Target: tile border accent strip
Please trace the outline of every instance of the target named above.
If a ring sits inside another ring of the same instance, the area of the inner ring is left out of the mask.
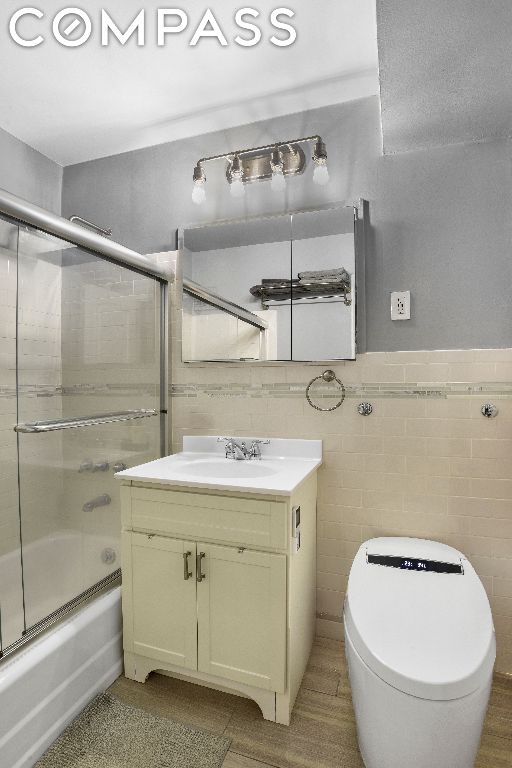
[[[354,399],[365,397],[386,398],[414,398],[445,399],[451,397],[481,397],[512,398],[512,382],[446,383],[423,383],[365,383],[345,385],[347,398]],[[170,395],[174,398],[194,398],[205,396],[213,399],[234,398],[292,398],[299,399],[305,397],[306,383],[245,384],[231,382],[215,384],[173,384],[170,388]],[[20,385],[18,392],[21,396],[34,397],[75,396],[100,394],[121,396],[131,394],[155,395],[155,384],[142,382],[137,384],[87,384],[67,386],[37,385]],[[0,390],[0,398],[16,398],[17,391],[16,386],[2,386]],[[337,392],[318,390],[314,398],[325,399],[337,398]]]
[[[8,386],[0,386],[0,398],[16,398],[17,394],[21,397],[45,397],[99,395],[120,396],[137,394],[157,397],[158,384],[150,382],[138,382],[140,383],[106,384],[79,384],[67,386],[40,384],[21,384],[18,388],[14,385]]]
[[[483,396],[487,397],[508,398],[512,397],[512,382],[446,383],[428,383],[397,383],[366,383],[346,385],[346,397],[352,399],[363,397],[390,398],[414,398],[445,399],[451,397]],[[231,382],[215,384],[172,384],[170,395],[174,398],[194,398],[205,396],[213,399],[232,398],[305,398],[306,383],[244,384]],[[315,398],[331,399],[337,395],[331,391],[327,392],[316,392]]]

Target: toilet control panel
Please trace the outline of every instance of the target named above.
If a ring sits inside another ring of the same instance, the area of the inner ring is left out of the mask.
[[[421,558],[372,554],[367,554],[367,562],[373,564],[406,570],[441,573],[446,574],[463,574],[462,563],[448,563]]]

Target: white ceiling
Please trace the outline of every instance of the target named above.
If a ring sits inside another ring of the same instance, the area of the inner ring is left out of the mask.
[[[93,21],[93,37],[81,48],[65,48],[56,43],[50,33],[52,17],[66,5],[60,0],[44,0],[45,20],[24,20],[19,29],[28,37],[41,33],[49,38],[37,48],[20,48],[8,37],[0,43],[0,126],[60,164],[66,165],[298,111],[371,95],[378,93],[375,0],[323,0],[322,4],[304,0],[291,0],[285,5],[295,11],[293,22],[299,36],[293,45],[282,49],[269,43],[269,36],[275,32],[268,21],[270,12],[282,3],[262,0],[252,6],[261,12],[263,39],[256,47],[244,48],[231,42],[240,31],[234,26],[234,12],[242,6],[218,0],[210,5],[231,44],[222,48],[215,39],[202,39],[195,49],[187,45],[207,6],[186,0],[176,5],[189,14],[189,27],[185,32],[169,37],[166,48],[156,47],[156,9],[167,4],[142,4],[133,0],[83,0],[79,5]],[[98,29],[101,7],[107,11],[124,30],[143,6],[146,10],[147,39],[145,47],[137,47],[133,38],[124,48],[115,43],[101,48]],[[0,12],[0,34],[5,34],[10,16],[23,5],[19,0],[2,0]]]

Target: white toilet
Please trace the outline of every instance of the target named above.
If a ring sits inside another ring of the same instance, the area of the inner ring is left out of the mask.
[[[345,603],[344,618],[346,652],[360,748],[366,768],[473,768],[490,693],[495,655],[495,635],[490,607],[483,585],[468,560],[454,548],[432,541],[418,539],[386,537],[369,540],[360,547],[351,568]]]

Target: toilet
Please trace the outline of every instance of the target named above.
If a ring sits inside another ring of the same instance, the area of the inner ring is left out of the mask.
[[[369,540],[360,546],[351,568],[344,607],[345,646],[360,749],[366,768],[472,768],[476,757],[490,693],[495,655],[495,635],[489,602],[481,581],[468,560],[455,548],[433,541],[411,538],[384,537]]]

